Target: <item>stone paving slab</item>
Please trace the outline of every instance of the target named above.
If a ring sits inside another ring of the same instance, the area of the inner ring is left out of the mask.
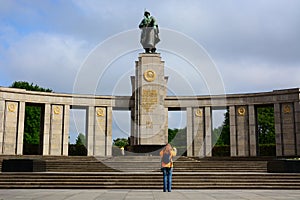
[[[165,193],[161,191],[157,190],[91,190],[51,189],[47,190],[43,189],[10,189],[8,190],[0,190],[0,200],[30,200],[34,199],[36,200],[40,199],[45,200],[111,200],[120,200],[118,199],[127,200],[131,199],[133,200],[137,200],[141,199],[146,200],[162,199],[166,200],[170,199],[174,200],[185,199],[218,200],[227,200],[247,199],[264,200],[274,199],[278,200],[282,199],[289,200],[300,200],[300,190],[230,190],[175,190],[170,193]]]

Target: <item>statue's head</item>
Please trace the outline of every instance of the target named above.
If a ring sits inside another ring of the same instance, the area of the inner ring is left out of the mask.
[[[144,16],[148,17],[149,15],[150,17],[150,12],[149,11],[145,11],[144,14]]]

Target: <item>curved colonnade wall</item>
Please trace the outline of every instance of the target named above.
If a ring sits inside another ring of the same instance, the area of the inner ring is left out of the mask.
[[[270,105],[274,106],[275,127],[276,139],[276,156],[287,156],[300,155],[300,88],[293,88],[295,89],[275,90],[271,92],[240,94],[232,94],[216,96],[181,96],[179,97],[167,96],[164,102],[165,108],[172,110],[186,110],[187,116],[187,156],[211,156],[212,142],[211,143],[212,127],[212,108],[228,108],[230,116],[230,145],[231,156],[257,156],[257,122],[255,110],[257,106],[266,105]],[[134,98],[127,96],[100,96],[36,92],[19,89],[0,87],[0,155],[23,155],[23,140],[24,130],[25,108],[26,104],[30,104],[37,105],[42,107],[42,130],[43,134],[42,145],[43,146],[42,155],[68,155],[70,108],[85,108],[87,111],[86,133],[87,141],[87,150],[89,156],[112,156],[112,110],[124,109],[131,110],[134,106]]]

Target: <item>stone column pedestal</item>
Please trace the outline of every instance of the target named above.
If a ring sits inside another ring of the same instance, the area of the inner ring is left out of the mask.
[[[134,102],[134,106],[132,109],[132,122],[131,145],[165,145],[168,141],[168,109],[164,105],[166,94],[166,89],[167,79],[164,75],[164,63],[161,59],[160,54],[140,54],[139,59],[136,63],[135,72],[135,77],[132,77],[132,85]]]

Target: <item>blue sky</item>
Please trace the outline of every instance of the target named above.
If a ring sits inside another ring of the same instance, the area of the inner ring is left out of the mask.
[[[161,1],[119,0],[23,0],[0,0],[0,86],[7,87],[15,80],[24,80],[45,87],[50,88],[57,92],[72,93],[76,76],[84,61],[95,47],[113,36],[129,30],[136,29],[143,16],[143,12],[145,8],[156,18],[161,29],[172,30],[185,35],[203,47],[214,63],[222,79],[222,83],[226,93],[237,93],[271,91],[277,89],[300,87],[300,25],[300,0],[225,0],[221,1],[211,0],[188,0],[184,1],[168,0]],[[161,51],[162,58],[170,69],[177,67],[177,74],[190,73],[185,61]],[[126,72],[131,73],[129,69],[133,69],[138,53],[142,52],[142,48],[116,60],[112,65],[111,69],[118,65],[127,67]],[[175,81],[170,79],[170,85],[177,94],[184,94],[184,88]],[[162,41],[165,36],[161,33]],[[186,75],[183,79],[190,79]],[[101,90],[96,92],[101,95]],[[201,95],[201,91],[196,93]],[[158,52],[160,47],[158,43]]]

